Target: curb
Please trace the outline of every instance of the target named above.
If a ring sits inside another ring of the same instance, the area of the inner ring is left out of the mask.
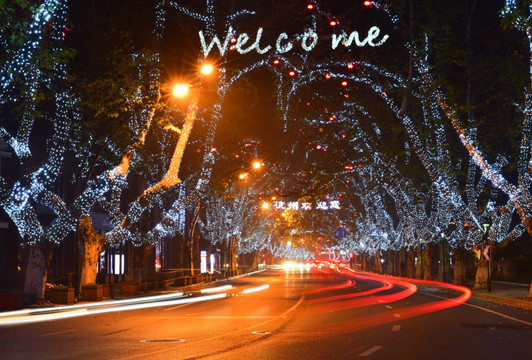
[[[532,310],[532,299],[520,299],[514,298],[502,297],[475,292],[471,289],[471,297],[479,298],[490,301],[498,303],[522,308]],[[456,291],[442,286],[433,285],[414,281],[410,281],[420,287],[432,288],[437,289],[451,293],[460,293]]]
[[[523,308],[525,309],[532,310],[532,301],[524,299],[508,298],[500,297],[491,295],[487,295],[479,293],[475,293],[473,292],[471,297],[475,297],[494,302],[500,303],[505,305],[509,305]]]

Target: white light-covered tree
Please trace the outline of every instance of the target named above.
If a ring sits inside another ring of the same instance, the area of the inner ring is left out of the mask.
[[[353,62],[335,62],[315,64],[302,56],[297,65],[291,64],[295,69],[297,76],[285,82],[284,94],[279,102],[286,110],[285,119],[291,118],[290,109],[301,100],[304,89],[310,84],[325,83],[322,79],[332,79],[345,80],[341,85],[353,88],[367,89],[366,93],[372,93],[375,99],[389,108],[402,123],[407,135],[407,149],[414,151],[428,174],[433,188],[441,199],[433,203],[438,205],[430,216],[432,220],[432,234],[439,234],[445,231],[450,220],[454,218],[461,224],[470,224],[466,229],[460,228],[454,231],[451,237],[446,239],[455,250],[468,250],[482,239],[483,229],[481,223],[493,215],[497,217],[500,212],[493,212],[493,206],[489,206],[491,200],[481,194],[486,192],[487,186],[485,179],[479,179],[474,167],[469,165],[469,176],[466,182],[460,183],[455,173],[461,162],[453,163],[454,159],[463,155],[458,153],[449,154],[449,143],[445,131],[443,114],[438,111],[441,102],[438,93],[434,93],[431,86],[432,82],[427,82],[428,66],[425,59],[421,59],[414,51],[414,47],[406,44],[412,56],[406,58],[410,64],[408,78],[402,78],[401,75],[393,74],[367,62],[356,62],[357,74],[351,74],[338,70],[353,67]],[[355,121],[356,117],[363,115],[377,125],[378,121],[357,97],[353,96],[354,92],[344,90],[343,110],[334,112],[328,111],[321,115],[331,122],[345,125]],[[415,99],[420,110],[416,113],[407,113],[408,98]],[[330,137],[318,146],[321,151],[330,150],[335,137]],[[321,132],[327,126],[325,121],[318,118],[311,120]],[[517,227],[513,229],[506,229],[509,237],[514,238],[521,230]],[[359,109],[359,114],[348,110],[346,115],[345,109]],[[323,99],[316,90],[314,98]],[[511,212],[512,207],[506,207],[503,203],[502,208]],[[393,95],[401,92],[407,95],[402,97]],[[433,241],[439,241],[439,237],[432,236]],[[278,69],[279,78],[285,79]],[[416,219],[418,223],[423,223],[422,219]],[[394,22],[397,17],[389,16]],[[460,161],[466,165],[470,161]],[[502,162],[496,167],[501,168]],[[390,14],[390,9],[384,8]]]
[[[470,124],[462,126],[441,91],[434,91],[428,58],[409,41],[384,35],[361,41],[360,34],[335,25],[332,40],[333,53],[324,57],[323,48],[316,48],[318,30],[326,27],[332,15],[323,10],[328,6],[316,3],[307,13],[303,32],[292,37],[283,32],[271,46],[259,41],[272,36],[259,29],[254,43],[243,30],[243,20],[255,14],[249,10],[236,10],[213,0],[202,3],[184,6],[178,1],[159,1],[156,5],[155,39],[161,43],[169,19],[177,14],[194,20],[203,27],[199,34],[200,45],[195,50],[195,62],[216,58],[216,79],[209,89],[215,89],[215,99],[203,109],[197,99],[191,101],[185,114],[179,113],[159,101],[161,82],[158,53],[148,60],[132,54],[138,63],[139,84],[127,113],[127,124],[134,136],[126,149],[110,141],[101,147],[115,156],[102,155],[96,170],[78,174],[91,177],[81,194],[68,203],[52,190],[63,165],[66,151],[64,143],[79,126],[78,97],[66,81],[67,69],[62,57],[62,39],[67,19],[65,3],[60,1],[44,1],[42,6],[34,10],[20,46],[8,43],[8,33],[3,30],[2,42],[8,50],[0,72],[2,106],[8,109],[16,100],[25,107],[19,113],[20,123],[15,127],[1,125],[0,136],[11,147],[25,172],[25,179],[11,183],[0,178],[0,200],[27,243],[58,245],[83,217],[82,229],[85,257],[83,282],[90,282],[95,274],[95,261],[104,244],[130,241],[136,246],[154,246],[161,237],[185,232],[185,209],[194,211],[196,216],[205,209],[204,236],[216,242],[230,234],[247,239],[239,245],[241,250],[265,249],[278,256],[309,257],[308,249],[289,246],[268,234],[267,220],[252,225],[251,193],[232,204],[222,204],[209,199],[207,190],[217,158],[215,139],[229,93],[253,72],[269,68],[276,80],[278,109],[284,121],[285,134],[296,140],[285,149],[286,157],[302,158],[305,165],[290,163],[277,166],[280,186],[308,186],[305,196],[317,197],[329,195],[353,198],[352,206],[361,208],[356,219],[348,212],[306,225],[323,234],[330,234],[340,223],[354,229],[343,244],[354,250],[376,254],[383,250],[400,251],[438,242],[448,244],[456,252],[470,249],[485,241],[482,223],[490,218],[489,242],[505,243],[519,235],[523,228],[510,226],[515,208],[529,234],[530,146],[530,96],[526,97],[518,183],[513,185],[501,176],[505,157],[499,156],[491,166],[477,148],[476,131]],[[40,89],[46,89],[47,102],[56,104],[47,117],[53,130],[48,153],[37,167],[31,148],[30,134],[39,116]],[[107,212],[113,227],[104,237],[97,237],[87,217],[96,202]],[[398,28],[399,18],[383,2],[375,1],[365,14],[381,20],[389,31]],[[529,32],[529,9],[519,9],[515,2],[508,0],[505,14],[518,29]],[[191,140],[203,147],[202,158],[181,177],[181,160]],[[394,46],[406,66],[399,70],[393,62],[381,64],[380,45]],[[449,118],[469,154],[469,159],[454,149],[445,125]],[[128,202],[123,201],[133,174],[142,174],[145,181]],[[48,50],[53,65],[46,74],[37,65],[37,55]],[[222,205],[238,217],[230,229],[221,221]],[[408,181],[405,163],[425,172],[419,179]],[[39,216],[36,204],[46,207],[54,217],[51,222]],[[202,138],[191,136],[193,125],[199,122],[206,130]],[[405,132],[397,136],[386,127],[399,123]],[[490,189],[490,182],[509,198],[507,202]],[[156,212],[161,212],[160,221],[146,222],[147,217]],[[394,135],[400,147],[388,147],[389,135]],[[41,263],[46,264],[49,250],[42,250]],[[448,227],[451,219],[459,224],[452,232]],[[153,128],[152,123],[157,116],[166,117]],[[146,143],[159,142],[155,153]],[[460,170],[468,173],[465,179],[456,175]],[[47,41],[56,45],[45,49],[42,44]],[[53,31],[46,33],[43,29],[51,23]],[[79,153],[91,152],[78,144]],[[306,230],[300,229],[289,236],[304,234]],[[358,58],[360,48],[364,50],[364,57]],[[197,87],[202,88],[206,84],[198,80]],[[344,186],[347,178],[354,186]],[[250,56],[236,59],[235,54]]]
[[[232,271],[236,271],[237,259],[239,245],[245,235],[246,227],[253,227],[253,220],[255,220],[256,206],[259,193],[257,188],[253,184],[243,183],[247,180],[240,180],[241,183],[234,183],[222,193],[212,194],[205,202],[205,213],[201,221],[201,231],[203,235],[213,245],[219,244],[227,249],[227,260],[228,270]]]
[[[69,72],[64,41],[68,27],[66,1],[44,1],[40,7],[27,9],[31,20],[27,25],[3,30],[3,43],[11,46],[2,67],[2,111],[17,104],[18,110],[3,122],[0,132],[2,138],[10,147],[18,161],[21,177],[10,183],[5,178],[0,179],[1,205],[17,228],[23,243],[30,246],[29,262],[26,271],[25,293],[30,301],[42,299],[50,261],[53,249],[70,233],[77,227],[80,218],[86,218],[93,206],[111,187],[122,188],[126,186],[124,179],[128,172],[131,160],[143,145],[154,115],[154,105],[157,101],[157,89],[151,89],[152,101],[145,99],[146,94],[139,87],[136,96],[131,97],[129,125],[135,135],[130,147],[124,150],[115,149],[121,162],[114,171],[108,172],[113,165],[108,162],[114,156],[96,156],[95,164],[101,169],[95,172],[86,170],[83,156],[71,157],[72,151],[80,155],[91,151],[81,140],[86,131],[82,126],[82,115],[79,110],[80,98],[67,79]],[[75,193],[64,194],[63,172],[66,168],[77,167],[76,178],[87,178],[82,189]],[[141,55],[131,54],[133,63],[142,68],[153,60],[145,59]],[[9,43],[8,38],[21,40],[21,45]],[[144,105],[138,106],[141,97]],[[85,253],[91,252],[85,247]],[[141,76],[147,75],[140,71]]]
[[[520,147],[517,162],[518,181],[514,184],[507,180],[496,165],[490,164],[489,159],[483,154],[474,140],[464,127],[441,91],[436,93],[439,100],[438,104],[451,122],[463,145],[467,150],[471,158],[480,169],[483,175],[496,187],[508,196],[510,206],[504,209],[506,214],[513,204],[528,234],[532,236],[532,206],[530,202],[531,180],[532,169],[530,165],[532,161],[530,139],[532,128],[532,99],[530,92],[532,77],[532,67],[530,67],[529,75],[530,81],[525,92],[525,102],[521,106],[523,119],[521,128],[522,134]],[[506,0],[502,14],[507,24],[524,33],[528,41],[529,47],[529,60],[532,59],[532,5],[514,0]],[[532,297],[532,283],[530,293]]]
[[[42,298],[50,259],[53,249],[72,229],[70,212],[66,204],[56,190],[73,124],[80,120],[77,110],[77,97],[72,92],[67,80],[67,69],[64,42],[64,37],[67,26],[67,14],[66,1],[46,1],[34,8],[22,8],[28,18],[21,23],[14,23],[15,18],[10,18],[2,28],[1,43],[5,51],[0,72],[0,103],[4,114],[8,113],[10,108],[17,107],[9,116],[3,116],[0,132],[0,139],[8,144],[16,159],[22,176],[11,183],[0,176],[0,203],[17,228],[23,243],[30,245],[30,258],[26,271],[25,295],[32,298]],[[50,129],[50,137],[37,144],[33,139],[40,126]],[[49,66],[42,66],[45,61]]]
[[[185,232],[185,208],[200,209],[199,205],[205,195],[215,161],[214,140],[224,101],[228,89],[249,72],[253,71],[265,63],[259,61],[243,68],[240,72],[227,77],[225,65],[227,61],[225,56],[214,65],[214,80],[207,82],[207,76],[197,73],[193,85],[193,95],[184,117],[183,125],[178,131],[178,140],[172,137],[166,137],[164,143],[166,147],[160,152],[171,152],[174,156],[164,159],[165,165],[160,168],[161,158],[154,157],[149,153],[135,153],[136,158],[124,157],[120,165],[110,172],[110,176],[125,179],[131,166],[130,162],[134,161],[138,164],[154,162],[152,168],[160,172],[146,171],[147,184],[137,197],[127,205],[123,204],[123,193],[125,189],[118,181],[99,203],[105,208],[113,227],[105,235],[102,241],[112,244],[128,241],[137,247],[145,246],[150,247],[155,246],[161,237],[171,237]],[[220,21],[229,27],[231,22],[240,16],[250,14],[247,10],[238,11],[217,17],[217,12],[213,5],[214,1],[206,1],[203,13],[191,11],[175,2],[167,3],[162,1],[157,3],[156,12],[157,16],[154,28],[155,38],[163,42],[165,26],[169,16],[175,16],[173,9],[198,21],[205,26],[205,35],[213,37],[216,24]],[[203,145],[203,156],[199,167],[199,174],[193,174],[185,187],[178,176],[182,161],[193,127],[197,120],[203,122],[207,129],[205,137],[201,141]],[[207,109],[199,109],[201,93],[204,87],[214,88],[217,96],[214,104]],[[142,229],[138,228],[140,223],[146,224],[144,220],[154,209],[161,212],[160,220]],[[160,79],[158,75],[149,79],[149,87],[155,90],[159,88]],[[179,196],[168,204],[165,200],[175,192],[176,187],[180,187]],[[193,241],[189,239],[191,268],[193,268]],[[205,63],[203,54],[198,48],[197,64]],[[174,119],[166,128],[177,129],[177,123]],[[95,274],[96,269],[93,264],[89,273]],[[94,257],[98,251],[92,251]],[[121,211],[125,206],[127,211]]]

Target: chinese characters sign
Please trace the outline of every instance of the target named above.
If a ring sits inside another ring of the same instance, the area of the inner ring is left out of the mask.
[[[314,207],[312,203],[307,202],[291,201],[273,201],[273,208],[277,210],[294,210],[296,211],[301,210],[305,211],[306,210],[310,210],[314,209],[319,210],[336,210],[340,209],[340,200],[332,200],[330,201],[324,201],[316,203]]]

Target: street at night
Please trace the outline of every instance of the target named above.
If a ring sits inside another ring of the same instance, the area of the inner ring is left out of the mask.
[[[0,360],[179,359],[458,359],[532,359],[532,0],[12,0],[0,0],[0,341]]]
[[[206,287],[219,291],[211,293],[201,293],[199,289],[185,293],[186,302],[178,304],[180,297],[159,300],[156,307],[142,308],[142,297],[138,298],[139,309],[125,310],[118,305],[111,312],[90,314],[101,308],[110,308],[109,304],[91,308],[80,314],[85,304],[66,310],[74,313],[72,318],[53,320],[56,315],[50,312],[49,319],[19,324],[6,324],[10,316],[0,317],[0,344],[3,359],[266,359],[318,359],[366,357],[370,359],[497,359],[527,359],[532,335],[532,312],[470,297],[468,290],[454,287],[423,287],[423,283],[412,283],[392,277],[355,272],[345,267],[322,265],[320,269],[296,265],[285,269],[268,270]],[[187,301],[222,293],[224,297],[197,302]],[[17,316],[23,322],[39,315]]]

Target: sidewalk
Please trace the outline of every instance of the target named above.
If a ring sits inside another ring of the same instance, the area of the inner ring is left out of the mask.
[[[473,288],[473,283],[468,284],[465,286],[472,290],[471,297],[474,298],[479,298],[494,302],[511,306],[520,307],[525,309],[532,310],[532,299],[529,295],[530,289],[530,284],[515,283],[496,281],[492,281],[491,286],[491,292],[487,292],[486,290],[477,290]],[[415,283],[420,287],[435,288],[454,293],[458,293],[456,290],[439,285],[429,284],[422,282],[418,282],[414,279],[411,279],[411,282]]]
[[[520,307],[532,310],[532,298],[528,297],[530,290],[530,284],[511,283],[509,282],[492,281],[492,291],[488,292],[484,290],[476,290],[472,289],[472,297],[476,297],[499,303],[514,306]]]

